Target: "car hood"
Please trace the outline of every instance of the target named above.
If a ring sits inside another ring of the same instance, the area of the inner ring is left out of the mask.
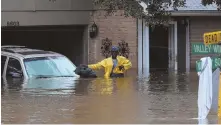
[[[56,78],[32,78],[25,80],[24,79],[23,88],[28,89],[32,88],[35,89],[39,88],[44,89],[56,89],[63,88],[63,89],[72,87],[73,88],[76,83],[77,83],[79,78],[75,77],[60,77]]]
[[[55,94],[70,93],[70,92],[73,93],[76,87],[76,86],[79,82],[79,79],[81,78],[75,77],[59,77],[55,78],[32,78],[23,80],[19,79],[11,79],[3,80],[4,85],[3,86],[5,89],[10,91],[13,90],[18,90],[21,92],[25,93],[29,93],[50,94]]]

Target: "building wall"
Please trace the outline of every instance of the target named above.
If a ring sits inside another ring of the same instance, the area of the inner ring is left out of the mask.
[[[16,21],[14,22],[19,22],[20,27],[21,26],[40,25],[63,25],[84,24],[89,24],[90,11],[93,9],[93,5],[91,0],[2,0],[2,11],[1,9],[2,15],[2,26],[7,26],[7,22]]]
[[[221,17],[191,17],[190,20],[190,43],[197,42],[203,42],[203,34],[206,32],[211,32],[219,30],[221,30]],[[207,56],[209,55],[193,55],[191,52],[191,43],[190,46],[190,59],[191,63],[190,67],[191,69],[195,69],[196,61],[197,60],[198,60],[203,57]]]
[[[106,12],[101,10],[97,11],[95,11],[93,15],[91,13],[91,23],[92,25],[93,21],[96,23],[99,29],[99,32],[97,37],[89,40],[89,63],[95,63],[105,58],[106,57],[102,56],[101,51],[102,39],[108,38],[112,40],[112,44],[117,46],[119,41],[123,40],[129,44],[130,53],[129,58],[132,62],[133,66],[133,68],[137,68],[137,45],[137,20],[133,18],[129,17],[125,18],[127,17],[122,16],[123,12],[121,11],[119,11],[115,14],[111,16],[107,16],[107,17],[104,16]]]

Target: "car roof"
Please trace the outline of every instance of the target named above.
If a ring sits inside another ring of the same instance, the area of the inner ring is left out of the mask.
[[[1,46],[1,52],[4,54],[18,57],[19,58],[26,58],[41,57],[56,56],[62,56],[64,55],[55,52],[42,50],[38,49],[34,49],[28,48],[24,46],[8,45],[3,45],[5,46]]]

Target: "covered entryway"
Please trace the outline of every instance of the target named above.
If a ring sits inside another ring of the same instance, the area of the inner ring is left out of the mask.
[[[167,70],[177,71],[178,69],[178,56],[177,58],[178,53],[178,49],[177,26],[177,21],[176,23],[175,21],[170,23],[169,27],[157,26],[153,28],[155,29],[150,28],[149,41],[150,39],[150,70],[153,71],[169,71]],[[183,49],[180,45],[179,49]],[[185,47],[184,45],[184,49],[185,51]],[[185,57],[186,56],[182,57],[185,58]]]
[[[138,21],[138,59],[139,69],[138,73],[141,74],[148,74],[149,71],[167,71],[178,72],[176,71],[186,72],[186,59],[187,55],[186,48],[189,46],[186,46],[186,26],[182,24],[182,21],[172,21],[168,27],[159,26],[155,26],[154,29],[145,25],[144,24],[142,20]]]
[[[64,26],[32,26],[10,27],[2,27],[2,45],[23,45],[32,48],[47,50],[54,51],[65,55],[66,56],[76,65],[87,62],[87,40],[85,40],[87,34],[85,34],[87,31],[87,26],[85,25],[66,25],[68,26],[62,25]]]

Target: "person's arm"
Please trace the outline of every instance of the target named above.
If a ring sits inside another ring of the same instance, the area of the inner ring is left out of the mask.
[[[95,64],[92,64],[88,65],[88,67],[94,70],[98,70],[102,69],[105,65],[104,59],[103,61],[99,62]]]
[[[124,70],[127,70],[131,68],[132,66],[132,65],[131,61],[124,57],[123,60],[123,64],[122,65],[124,66]]]

